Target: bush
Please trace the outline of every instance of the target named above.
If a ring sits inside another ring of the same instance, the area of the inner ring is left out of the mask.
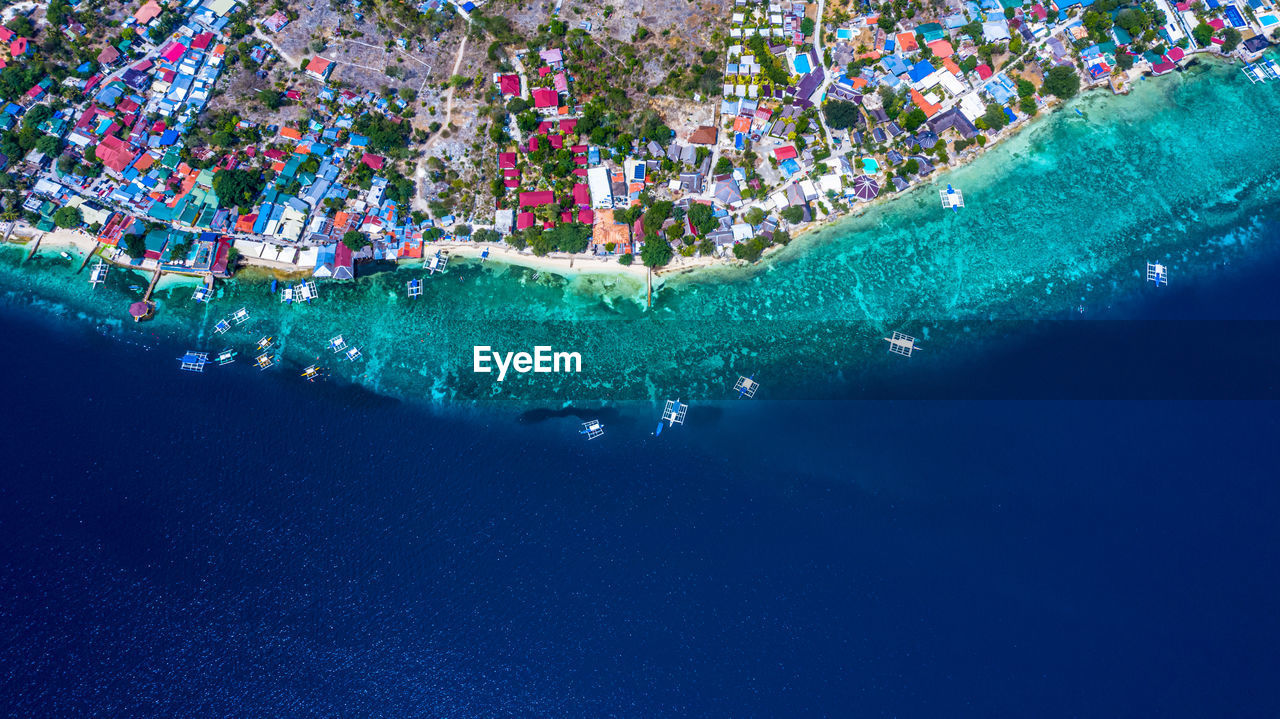
[[[633,255],[628,253],[623,255],[619,256],[618,263],[624,266],[628,266],[632,264],[634,260]]]
[[[1046,74],[1042,90],[1063,99],[1068,99],[1072,97],[1079,91],[1080,79],[1074,68],[1066,66],[1055,66]]]
[[[76,207],[66,207],[64,206],[53,213],[53,221],[57,227],[66,229],[79,227],[83,221],[82,211]]]

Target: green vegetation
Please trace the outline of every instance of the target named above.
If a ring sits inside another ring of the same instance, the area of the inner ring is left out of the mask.
[[[780,212],[781,216],[790,223],[794,224],[802,221],[804,214],[803,207],[796,205],[798,206],[790,206]]]
[[[857,104],[845,101],[833,100],[827,102],[823,107],[827,123],[830,128],[837,130],[848,129],[856,125],[860,116],[860,110]]]
[[[1000,105],[993,103],[989,103],[981,119],[985,122],[986,126],[992,130],[997,131],[1004,128],[1009,122],[1008,118],[1003,109]]]
[[[361,232],[352,230],[344,233],[341,240],[344,245],[353,252],[358,252],[364,248],[369,246],[373,243]]]
[[[1046,74],[1042,90],[1063,99],[1069,99],[1079,92],[1080,79],[1074,68],[1066,66],[1055,66]]]
[[[140,259],[144,257],[146,249],[145,240],[145,235],[139,233],[126,235],[123,239],[123,242],[126,252],[131,258]]]
[[[786,85],[790,80],[791,74],[768,48],[763,38],[757,34],[747,40],[747,45],[751,50],[766,77],[775,85]]]
[[[354,124],[353,131],[369,138],[369,152],[404,158],[409,154],[409,142],[411,127],[410,122],[397,122],[380,114],[364,113],[359,116]]]
[[[927,118],[923,110],[919,108],[915,108],[906,114],[903,120],[903,127],[909,132],[913,132],[926,122]]]
[[[240,169],[228,170],[224,169],[219,171],[214,175],[213,188],[219,199],[219,206],[224,208],[237,207],[252,207],[256,199],[265,185],[265,181],[257,170]]]
[[[81,210],[77,207],[64,206],[58,209],[53,215],[53,220],[56,226],[60,228],[78,228],[83,222],[83,216]]]
[[[672,249],[669,243],[660,236],[647,237],[641,252],[641,258],[644,265],[650,268],[661,267],[669,263],[673,255]]]
[[[700,235],[704,235],[713,230],[718,226],[718,222],[714,216],[712,208],[708,205],[698,203],[694,203],[689,207],[688,214],[688,219],[695,229]]]
[[[1230,53],[1238,46],[1242,39],[1241,33],[1233,27],[1228,27],[1223,30],[1223,40],[1222,51],[1226,53]]]
[[[633,255],[628,253],[629,254],[624,254],[618,257],[618,264],[625,266],[629,266],[633,263],[634,259]]]
[[[1192,35],[1198,45],[1203,46],[1208,45],[1213,35],[1213,28],[1202,22],[1192,29]]]

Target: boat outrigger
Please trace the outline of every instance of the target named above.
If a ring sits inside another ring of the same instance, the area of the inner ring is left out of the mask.
[[[309,303],[318,296],[317,290],[314,281],[308,280],[293,286],[293,301],[301,301]]]
[[[916,338],[900,332],[895,331],[890,338],[884,338],[889,344],[889,352],[897,354],[906,357],[910,357],[915,350],[920,348],[915,344]]]
[[[285,304],[289,304],[293,302],[294,298],[294,288],[287,286],[281,290],[281,302]]]
[[[342,335],[338,335],[329,339],[329,347],[336,353],[346,350],[348,346]]]
[[[964,206],[964,201],[962,193],[958,190],[954,189],[949,183],[945,190],[940,190],[940,196],[943,209],[950,209],[957,211]]]
[[[423,288],[421,279],[412,279],[407,282],[407,294],[410,299],[418,298],[422,295]]]
[[[257,341],[257,348],[264,351],[268,349],[272,346],[274,342],[274,338],[270,336],[264,336]]]
[[[430,275],[438,271],[444,271],[448,260],[447,256],[438,251],[433,255],[429,257],[424,263],[424,267]]]
[[[346,358],[350,361],[354,361],[360,359],[362,356],[361,352],[358,348],[353,346],[348,349],[345,354]]]
[[[268,353],[263,353],[255,358],[255,364],[261,371],[274,365],[274,361]]]
[[[246,309],[242,307],[231,314],[229,319],[236,325],[241,325],[249,319],[249,314]]]
[[[677,400],[667,400],[659,423],[655,432],[655,436],[659,436],[663,428],[663,422],[666,422],[668,426],[672,426],[676,424],[683,424],[689,405],[681,403],[678,398]]]
[[[753,398],[759,386],[758,382],[754,381],[754,374],[750,377],[740,376],[735,384],[734,389],[739,394],[739,398]]]
[[[93,267],[91,272],[90,281],[91,285],[94,289],[105,281],[108,271],[108,266],[104,262],[100,260]]]
[[[304,369],[301,375],[303,378],[310,382],[314,382],[318,378],[322,377],[324,370],[317,365],[311,365]]]
[[[197,302],[202,303],[207,303],[212,298],[213,294],[212,288],[202,285],[197,287],[193,294],[192,299]]]
[[[1158,287],[1167,285],[1167,269],[1163,264],[1157,263],[1153,263],[1147,262],[1146,280],[1154,283]]]
[[[208,354],[204,353],[189,351],[179,358],[181,364],[180,368],[185,371],[199,372],[203,372],[205,366],[208,362]]]
[[[591,440],[603,435],[604,431],[603,425],[597,420],[590,420],[582,424],[582,428],[580,434],[586,435],[587,439]]]
[[[222,334],[228,331],[231,326],[226,319],[220,319],[214,326],[214,332],[217,334]]]
[[[238,353],[234,349],[228,348],[219,352],[216,357],[217,364],[222,365],[233,363]]]

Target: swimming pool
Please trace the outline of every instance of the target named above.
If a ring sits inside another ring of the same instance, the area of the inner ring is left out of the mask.
[[[878,173],[878,162],[873,158],[868,157],[861,160],[864,171],[868,174],[874,175],[874,174]]]
[[[1263,15],[1257,17],[1262,26],[1267,27],[1274,25],[1280,22],[1275,16],[1271,15]]]
[[[796,73],[801,75],[808,74],[811,70],[808,53],[797,55],[793,63]]]
[[[843,40],[847,40],[853,38],[853,34],[851,30],[846,28],[841,28],[837,29],[837,39]]]

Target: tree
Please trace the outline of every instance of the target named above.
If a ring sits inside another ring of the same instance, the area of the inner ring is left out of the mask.
[[[797,205],[795,206],[790,206],[780,212],[784,219],[790,223],[794,224],[802,221],[804,215],[803,208]]]
[[[267,108],[273,110],[277,109],[281,106],[282,102],[280,93],[270,89],[262,89],[257,96],[258,100]]]
[[[915,108],[906,114],[903,120],[903,126],[908,132],[913,132],[926,122],[927,117],[922,109]]]
[[[813,20],[807,17],[805,17],[801,22],[801,33],[807,36],[812,35],[815,28],[815,24]]]
[[[219,199],[219,206],[224,208],[235,207],[251,207],[266,183],[257,170],[239,169],[230,170],[224,169],[219,171],[214,175],[213,188]]]
[[[624,254],[618,257],[618,262],[620,265],[627,266],[632,265],[634,258],[632,254],[628,253],[629,254]]]
[[[81,210],[77,207],[64,206],[56,211],[53,215],[54,222],[57,227],[69,229],[79,227],[83,221],[83,216]]]
[[[859,107],[854,103],[834,100],[826,103],[823,107],[828,126],[837,130],[847,129],[856,125],[860,116]]]
[[[982,117],[989,128],[997,131],[1005,127],[1008,123],[1008,118],[1000,105],[993,103],[989,103]]]
[[[358,252],[364,248],[369,246],[373,243],[361,232],[352,230],[344,233],[341,240],[344,245],[353,252]]]
[[[1068,99],[1072,97],[1079,91],[1080,79],[1074,68],[1069,66],[1055,66],[1046,74],[1042,90],[1063,99]]]
[[[663,224],[670,215],[673,205],[672,201],[658,201],[653,204],[648,211],[645,212],[642,225],[646,239],[657,236]]]
[[[1132,68],[1134,63],[1134,55],[1122,51],[1117,53],[1116,57],[1117,61],[1117,65],[1120,70],[1126,71]]]
[[[1017,91],[1020,98],[1031,98],[1035,93],[1035,88],[1033,83],[1025,79],[1019,78],[1017,81]]]
[[[745,214],[745,220],[747,224],[755,226],[760,224],[765,218],[765,213],[760,207],[753,207]]]
[[[144,234],[128,234],[124,238],[124,243],[126,252],[131,258],[140,259],[145,256],[146,247]]]
[[[1141,8],[1127,8],[1120,11],[1116,17],[1115,24],[1118,25],[1132,36],[1137,37],[1141,34],[1143,30],[1151,24],[1151,20],[1147,13]]]
[[[1213,28],[1202,22],[1192,29],[1192,35],[1199,46],[1205,46],[1209,44],[1213,34]]]
[[[713,169],[713,174],[719,175],[731,173],[733,169],[732,161],[729,158],[722,156],[717,161]]]
[[[61,143],[59,139],[51,135],[43,135],[37,140],[36,149],[43,154],[50,157],[56,156],[59,152]]]
[[[890,12],[882,12],[877,21],[879,28],[886,32],[892,32],[895,27],[895,21]]]
[[[650,268],[665,266],[671,259],[673,254],[670,244],[662,237],[656,234],[647,238],[641,252],[641,257],[644,265]]]
[[[690,222],[699,235],[704,235],[713,230],[719,225],[710,206],[702,203],[692,203],[689,208],[687,215]]]
[[[1019,108],[1025,116],[1034,116],[1037,112],[1037,105],[1033,97],[1024,97],[1019,100]]]
[[[1241,33],[1233,27],[1226,27],[1223,32],[1223,40],[1222,51],[1225,53],[1230,53],[1238,46],[1242,39]]]

